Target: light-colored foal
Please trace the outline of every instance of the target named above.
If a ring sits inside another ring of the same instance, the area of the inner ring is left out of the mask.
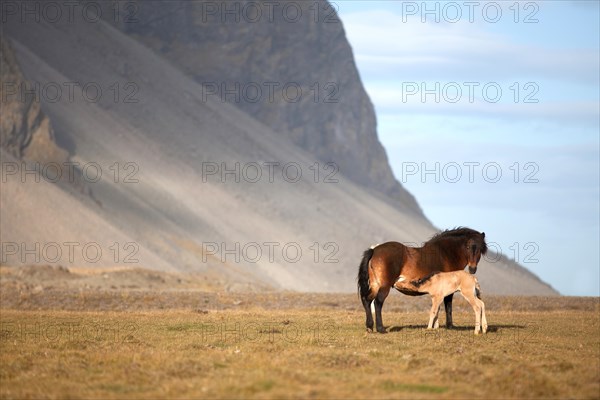
[[[435,329],[439,328],[438,314],[440,306],[446,296],[458,292],[469,302],[475,312],[476,322],[474,333],[479,334],[480,330],[485,334],[488,327],[485,312],[485,306],[480,297],[481,290],[476,277],[463,270],[450,272],[441,272],[433,274],[416,281],[410,282],[421,292],[429,293],[432,298],[432,305],[428,327],[428,329]]]

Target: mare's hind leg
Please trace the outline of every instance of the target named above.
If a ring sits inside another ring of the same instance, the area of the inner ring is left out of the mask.
[[[377,295],[374,301],[375,303],[376,325],[377,332],[382,333],[387,333],[383,325],[381,312],[382,310],[383,304],[389,293],[391,287],[381,287],[379,290]]]
[[[372,331],[373,329],[374,323],[371,309],[371,305],[373,301],[374,300],[369,300],[365,297],[361,297],[362,303],[366,313],[366,326],[367,330]]]
[[[444,298],[444,304],[446,316],[446,328],[450,329],[451,328],[453,327],[452,314],[452,302],[454,293],[453,293],[445,297]]]

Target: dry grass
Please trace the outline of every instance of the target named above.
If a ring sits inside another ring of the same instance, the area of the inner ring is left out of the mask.
[[[393,306],[384,314],[385,322],[392,325],[388,335],[366,334],[363,327],[363,313],[357,308],[351,308],[346,296],[330,296],[331,305],[281,309],[259,308],[253,305],[227,310],[203,309],[170,311],[156,310],[116,312],[1,309],[0,395],[4,398],[145,398],[170,397],[193,398],[498,398],[600,398],[600,335],[598,299],[573,299],[555,300],[555,308],[537,299],[529,301],[530,311],[507,311],[501,304],[511,304],[515,298],[495,298],[488,312],[491,329],[487,335],[477,337],[472,334],[474,316],[459,303],[454,317],[460,329],[426,331],[427,311],[395,311]],[[288,295],[297,301],[303,295]]]

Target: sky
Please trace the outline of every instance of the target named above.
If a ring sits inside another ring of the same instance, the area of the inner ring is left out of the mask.
[[[364,85],[375,107],[378,123],[378,135],[385,148],[395,176],[417,199],[427,217],[440,229],[467,226],[485,232],[490,247],[517,261],[564,295],[600,296],[600,28],[600,6],[598,1],[430,1],[332,1],[343,23]]]

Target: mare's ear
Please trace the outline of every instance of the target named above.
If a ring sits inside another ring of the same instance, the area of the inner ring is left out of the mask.
[[[482,238],[485,238],[485,232],[482,232],[481,236],[482,234]]]

